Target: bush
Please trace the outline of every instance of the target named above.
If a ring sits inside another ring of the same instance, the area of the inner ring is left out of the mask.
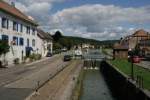
[[[29,57],[31,61],[36,60],[42,59],[41,58],[41,54],[37,54],[33,53],[34,54],[29,55]]]
[[[0,68],[4,66],[2,66],[2,61],[0,61]]]
[[[36,54],[35,56],[35,60],[40,60],[41,58],[41,54]]]
[[[3,54],[7,54],[5,53],[9,52],[9,46],[7,42],[5,41],[0,40],[0,56]]]
[[[14,64],[19,64],[19,60],[21,59],[17,58],[16,58],[12,61],[14,61]]]

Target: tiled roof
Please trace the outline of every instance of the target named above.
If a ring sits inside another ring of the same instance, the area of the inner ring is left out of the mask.
[[[144,30],[142,29],[138,30],[131,36],[140,36],[138,37],[143,36],[147,36],[145,37],[150,36],[150,34]]]
[[[113,48],[114,49],[127,50],[128,50],[128,46],[127,45],[123,45],[116,43]]]
[[[33,20],[32,20],[27,16],[19,10],[13,6],[12,6],[9,4],[1,0],[0,1],[0,10],[1,10],[10,14],[21,19],[30,23],[37,26],[38,24]]]
[[[40,38],[43,39],[52,40],[52,38],[50,34],[43,31],[44,30],[38,29],[37,28],[37,33]]]

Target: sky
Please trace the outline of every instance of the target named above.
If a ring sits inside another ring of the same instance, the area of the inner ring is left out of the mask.
[[[106,40],[119,39],[124,36],[131,34],[135,31],[139,29],[143,29],[149,32],[150,32],[150,0],[6,0],[4,1],[11,2],[11,1],[15,2],[15,6],[23,12],[30,16],[31,16],[39,23],[39,27],[48,32],[54,33],[56,30],[60,30],[63,34],[64,35],[75,36],[100,40]]]

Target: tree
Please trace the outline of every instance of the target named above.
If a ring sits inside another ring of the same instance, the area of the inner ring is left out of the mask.
[[[61,47],[63,46],[58,43],[54,42],[53,47],[54,50],[59,49],[63,48]]]
[[[67,38],[61,38],[59,41],[59,42],[62,46],[67,48],[69,51],[73,45],[73,43],[71,39]]]
[[[5,56],[8,51],[9,53],[9,47],[8,42],[0,40],[0,57],[3,53],[4,55],[4,59],[5,61]],[[0,67],[2,67],[2,62],[0,60]]]
[[[9,46],[7,42],[5,41],[0,40],[0,56],[3,54],[7,54],[5,53],[9,52]]]
[[[52,36],[55,42],[56,41],[57,42],[61,37],[62,39],[62,33],[60,31],[56,31],[54,35]]]

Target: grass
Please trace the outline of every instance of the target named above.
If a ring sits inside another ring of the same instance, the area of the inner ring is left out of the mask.
[[[111,54],[112,50],[111,48],[102,48],[102,53],[106,54],[107,55],[112,56],[112,52]]]
[[[139,75],[143,77],[143,87],[148,90],[150,91],[150,70],[142,68],[142,67],[136,65],[132,66],[134,67],[134,79],[136,79],[137,75]],[[131,74],[131,63],[124,59],[116,59],[114,60],[109,61],[110,63],[120,70],[120,71],[129,76],[131,76],[130,72]]]

